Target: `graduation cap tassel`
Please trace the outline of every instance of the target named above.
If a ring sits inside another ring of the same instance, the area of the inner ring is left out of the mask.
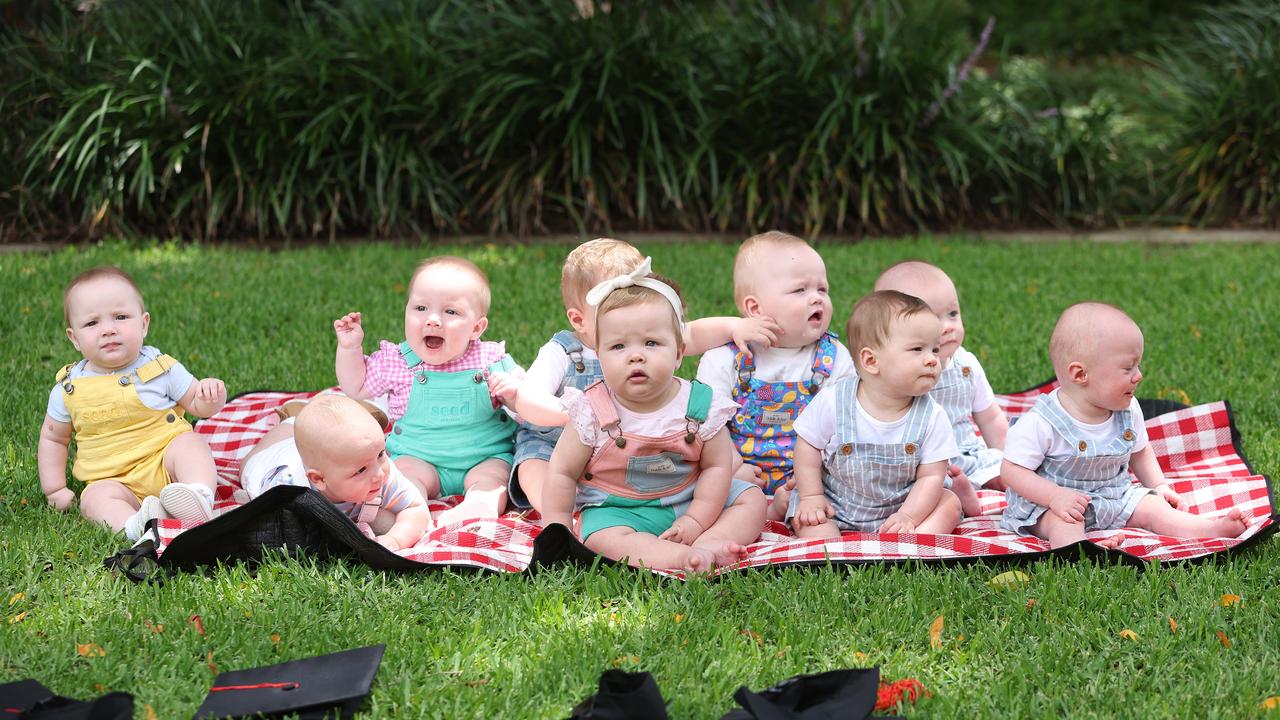
[[[210,688],[210,692],[276,688],[280,689],[291,690],[299,688],[300,684],[296,682],[280,682],[276,683],[262,683],[247,685],[215,686]]]

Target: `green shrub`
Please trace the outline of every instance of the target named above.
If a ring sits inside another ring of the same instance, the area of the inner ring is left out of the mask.
[[[1153,50],[1163,37],[1178,34],[1183,26],[1193,19],[1205,2],[1201,0],[1056,0],[1052,2],[1029,2],[1025,0],[969,0],[970,11],[969,24],[979,28],[989,16],[994,16],[1004,29],[1000,47],[1014,54],[1086,56],[1117,55]]]
[[[1157,96],[1160,111],[1171,117],[1175,130],[1169,164],[1165,166],[1164,178],[1171,189],[1165,211],[1197,224],[1231,222],[1280,226],[1280,3],[1252,1],[1208,10],[1187,37],[1164,44],[1155,60],[1164,73],[1165,85]]]

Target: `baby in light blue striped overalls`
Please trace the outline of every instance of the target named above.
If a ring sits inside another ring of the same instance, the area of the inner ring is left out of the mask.
[[[1044,397],[1009,430],[1001,473],[1007,486],[1007,506],[1002,519],[1002,528],[1047,539],[1054,549],[1083,540],[1086,532],[1134,527],[1173,537],[1237,537],[1247,528],[1240,509],[1234,507],[1216,518],[1185,512],[1185,501],[1171,488],[1148,441],[1143,416],[1133,392],[1143,376],[1139,368],[1144,349],[1143,334],[1134,321],[1118,308],[1093,301],[1070,306],[1060,317],[1050,339],[1050,356],[1061,387]],[[1123,537],[1119,533],[1097,542],[1104,547],[1115,547]],[[1141,484],[1132,483],[1130,470]]]
[[[949,462],[959,452],[945,410],[927,395],[938,380],[941,366],[939,351],[942,329],[937,316],[922,299],[895,291],[878,291],[857,301],[845,330],[858,374],[835,382],[814,397],[793,424],[798,437],[795,452],[795,490],[788,505],[787,519],[799,537],[838,537],[841,530],[889,533],[950,533],[962,517],[958,497],[943,486]]]
[[[1005,439],[1009,426],[1006,416],[995,401],[995,396],[981,363],[975,355],[962,347],[965,331],[955,285],[944,271],[928,262],[908,260],[893,265],[881,273],[875,284],[875,290],[895,290],[921,298],[930,306],[942,324],[940,355],[942,370],[938,383],[929,394],[947,413],[960,453],[952,458],[948,471],[951,489],[960,500],[966,516],[977,516],[982,510],[974,487],[1003,490],[1004,486],[999,477]]]

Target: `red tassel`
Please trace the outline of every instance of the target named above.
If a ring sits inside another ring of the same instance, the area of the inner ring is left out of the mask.
[[[887,684],[881,684],[877,692],[877,701],[875,707],[875,711],[885,711],[896,707],[905,700],[910,703],[914,703],[921,694],[931,695],[917,679],[911,678],[906,678]]]

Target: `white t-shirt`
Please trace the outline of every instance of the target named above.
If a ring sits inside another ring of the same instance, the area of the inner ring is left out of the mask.
[[[753,353],[755,365],[753,377],[761,382],[804,382],[812,379],[815,343],[798,348],[769,347]],[[738,380],[735,362],[735,353],[728,344],[710,350],[702,355],[695,378],[716,390],[732,397],[732,389]],[[855,366],[848,350],[840,341],[835,341],[836,355],[830,377],[824,381],[824,385],[855,374]]]
[[[615,400],[614,404],[622,430],[629,434],[658,438],[684,431],[686,427],[685,415],[691,391],[691,383],[681,378],[674,378],[681,384],[677,394],[666,406],[649,413],[637,413],[627,409]],[[608,434],[599,431],[599,425],[589,401],[583,392],[567,387],[561,401],[571,423],[577,432],[583,444],[598,448],[610,441]],[[729,397],[713,390],[707,420],[701,424],[698,434],[704,441],[709,440],[722,430],[738,407]]]
[[[181,400],[195,380],[194,376],[179,363],[175,362],[168,371],[144,384],[138,381],[137,372],[139,368],[161,356],[162,352],[151,346],[143,346],[137,359],[125,368],[111,373],[98,373],[87,369],[87,360],[80,361],[71,368],[66,379],[72,381],[84,377],[95,377],[117,375],[130,375],[139,399],[146,407],[156,410],[168,410]],[[47,407],[47,414],[56,421],[66,423],[72,421],[66,407],[63,384],[55,384],[51,390]]]
[[[838,452],[842,442],[836,433],[837,427],[836,392],[821,392],[817,393],[793,424],[798,436],[816,448],[822,450],[825,456]],[[959,454],[948,417],[940,405],[929,399],[932,413],[926,432],[919,449],[920,464],[926,464],[949,459]],[[909,412],[893,422],[884,422],[876,419],[866,412],[860,401],[856,401],[858,443],[895,444],[903,442],[903,436]]]
[[[1035,471],[1042,465],[1046,457],[1065,460],[1076,456],[1077,449],[1058,433],[1049,422],[1037,413],[1029,413],[1019,418],[1009,429],[1004,450],[1004,458],[1025,468]],[[1072,417],[1071,421],[1084,439],[1094,442],[1109,442],[1114,436],[1113,417],[1099,424],[1085,424]],[[1132,453],[1136,453],[1147,447],[1148,439],[1144,417],[1135,397],[1130,406],[1132,429],[1135,436]],[[1050,395],[1051,399],[1060,405],[1059,390],[1055,389]]]
[[[561,383],[572,361],[562,346],[552,339],[540,348],[536,358],[525,373],[524,383],[545,391],[552,396],[557,395],[560,390]],[[580,354],[583,360],[599,360],[595,350],[584,346]]]

